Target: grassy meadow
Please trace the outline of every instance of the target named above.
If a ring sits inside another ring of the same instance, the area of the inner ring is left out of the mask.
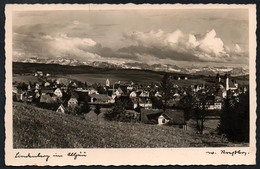
[[[32,75],[25,75],[13,74],[13,82],[16,82],[14,81],[19,82],[23,82],[27,84],[30,82],[40,82],[38,78],[39,77],[36,77]]]
[[[223,143],[223,139],[217,135],[208,133],[208,134],[199,135],[192,131],[166,126],[151,125],[139,123],[131,123],[113,122],[102,120],[88,120],[91,116],[81,117],[64,114],[60,114],[55,112],[34,107],[34,106],[21,103],[13,102],[13,141],[14,148],[144,148],[167,147],[203,147],[226,146],[238,146],[229,142]],[[96,117],[92,115],[92,118]]]

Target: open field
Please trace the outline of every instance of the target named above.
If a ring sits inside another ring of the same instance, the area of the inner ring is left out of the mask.
[[[160,83],[160,82],[162,78],[164,76],[156,73],[149,73],[151,74],[136,72],[132,73],[128,71],[120,71],[118,72],[111,72],[113,73],[107,72],[98,73],[92,74],[94,73],[88,74],[78,74],[62,75],[58,75],[55,77],[61,77],[89,83],[98,83],[105,84],[107,78],[108,79],[109,79],[111,83],[119,81],[127,82],[132,81],[136,83],[148,84],[155,83]],[[174,80],[174,84],[181,86],[188,86],[196,84],[203,85],[204,80],[199,79],[197,80],[193,79],[189,79],[187,80]],[[204,83],[207,84],[209,83]]]
[[[28,84],[30,82],[39,82],[39,79],[36,77],[32,75],[23,75],[13,74],[13,82],[16,82],[14,81],[19,82],[23,82]]]
[[[98,83],[105,84],[107,78],[108,80],[109,78],[110,82],[124,81],[126,82],[132,81],[136,83],[137,82],[145,83],[158,82],[161,80],[162,76],[163,75],[152,73],[148,74],[150,75],[146,75],[143,73],[137,72],[119,71],[117,72],[113,71],[115,72],[106,71],[108,72],[96,73],[79,74],[75,74],[65,75],[66,76],[60,75],[62,76],[57,75],[57,77],[62,77],[76,80],[84,82],[93,83]]]
[[[138,123],[132,123],[110,122],[101,120],[99,121],[89,121],[84,118],[65,114],[59,114],[55,112],[37,108],[27,104],[14,102],[13,105],[13,132],[14,148],[97,148],[95,147],[104,148],[130,148],[134,147],[136,148],[159,147],[194,147],[235,146],[239,146],[228,142],[223,144],[220,136],[208,134],[198,135],[191,131],[185,131],[181,129],[166,126],[150,125]]]

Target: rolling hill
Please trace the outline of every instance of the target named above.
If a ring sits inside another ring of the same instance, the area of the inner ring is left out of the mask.
[[[182,129],[166,126],[150,125],[139,123],[127,123],[104,121],[89,121],[82,117],[74,116],[66,114],[61,114],[51,111],[42,109],[23,103],[13,102],[13,141],[14,148],[129,148],[136,147],[134,148],[161,147],[193,147],[216,146],[234,146],[232,143],[224,144],[219,136],[210,134],[198,135],[193,131],[185,131]]]

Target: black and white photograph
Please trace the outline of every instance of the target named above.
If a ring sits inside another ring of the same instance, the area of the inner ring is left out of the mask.
[[[38,164],[43,165],[61,165],[58,161],[63,158],[64,164],[71,165],[99,164],[104,165],[113,164],[117,165],[130,164],[164,165],[169,164],[255,164],[256,96],[255,66],[256,52],[256,32],[255,5],[136,5],[132,4],[118,5],[87,4],[85,5],[28,5],[7,5],[6,9],[7,25],[6,41],[7,46],[6,71],[9,77],[6,81],[7,92],[6,117],[6,159],[11,164],[18,163],[22,165]],[[179,157],[175,159],[168,157],[167,152],[175,156],[188,154],[184,161]],[[105,157],[120,157],[116,163],[114,158],[109,162]],[[147,155],[142,162],[139,154]],[[197,160],[204,155],[206,162]],[[147,158],[158,152],[158,157]],[[122,157],[127,155],[129,150],[129,159]],[[96,162],[89,160],[96,158]]]

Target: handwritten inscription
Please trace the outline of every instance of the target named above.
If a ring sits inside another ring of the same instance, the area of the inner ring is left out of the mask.
[[[230,151],[224,150],[220,150],[220,152],[219,153],[215,151],[206,151],[206,154],[215,155],[215,154],[228,155],[234,156],[239,155],[244,155],[245,156],[249,154],[249,152],[247,152],[239,150]]]
[[[47,162],[48,162],[50,158],[60,158],[64,157],[64,155],[55,153],[56,154],[46,154],[38,153],[34,154],[30,153],[23,154],[19,152],[18,151],[15,155],[15,158],[17,158],[29,159],[36,158],[43,159]],[[76,160],[80,157],[87,157],[86,152],[70,152],[65,155],[68,157],[73,157],[74,160]]]
[[[221,150],[221,154],[225,154],[233,156],[236,155],[243,155],[245,156],[250,153],[239,150],[231,151]]]
[[[17,154],[16,152],[15,158],[41,158],[46,160],[47,163],[48,159],[49,161],[50,155],[44,154],[39,153],[34,155],[30,153],[26,154],[27,155],[20,154],[20,152],[18,152]]]
[[[74,161],[75,160],[79,157],[86,157],[86,155],[87,157],[86,152],[82,152],[78,153],[74,152],[71,152],[67,154],[67,156],[74,157]]]

